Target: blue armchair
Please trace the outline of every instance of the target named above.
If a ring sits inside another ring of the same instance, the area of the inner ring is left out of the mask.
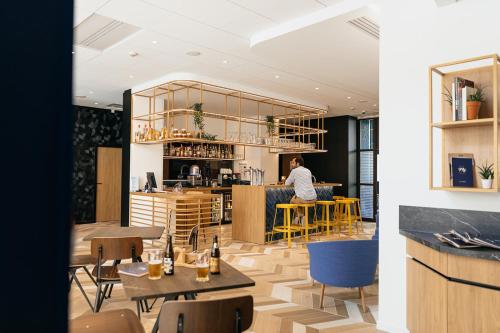
[[[378,261],[378,240],[356,240],[354,241],[332,241],[311,243],[307,244],[310,260],[310,274],[312,278],[322,284],[320,300],[320,308],[323,308],[323,304],[325,285],[330,285],[338,287],[353,288],[358,286],[363,309],[366,312],[364,297],[363,287],[373,284]]]

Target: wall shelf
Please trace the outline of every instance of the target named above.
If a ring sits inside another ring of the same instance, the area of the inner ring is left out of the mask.
[[[491,193],[500,191],[498,179],[494,177],[492,189],[481,189],[481,182],[477,167],[487,164],[493,164],[494,172],[498,176],[499,145],[498,68],[500,59],[497,53],[463,60],[450,62],[429,67],[429,189],[456,192]],[[443,93],[447,91],[452,91],[452,83],[456,76],[474,82],[474,87],[482,86],[485,100],[481,105],[478,119],[454,120],[452,107]],[[466,154],[473,155],[476,170],[473,171],[474,187],[453,187],[450,175],[450,166],[449,161],[451,154]]]

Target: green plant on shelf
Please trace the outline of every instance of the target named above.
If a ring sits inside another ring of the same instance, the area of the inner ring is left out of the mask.
[[[195,103],[189,108],[193,109],[193,120],[195,129],[199,129],[200,132],[203,132],[204,126],[204,117],[202,107],[203,103]]]
[[[476,89],[475,93],[468,96],[468,101],[475,102],[483,102],[485,101],[484,92],[484,88],[480,87],[482,86],[477,86]]]
[[[493,179],[494,177],[494,175],[493,164],[488,165],[488,163],[478,167],[479,171],[479,175],[480,175],[482,179]]]
[[[217,136],[218,135],[213,135],[206,133],[201,133],[201,134],[200,138],[208,141],[215,141]]]
[[[275,131],[275,127],[274,116],[272,115],[268,115],[264,118],[266,119],[266,124],[268,135],[269,137],[273,136]]]
[[[453,105],[453,100],[451,91],[445,86],[444,89],[446,90],[441,94],[445,97],[445,101],[451,106]]]

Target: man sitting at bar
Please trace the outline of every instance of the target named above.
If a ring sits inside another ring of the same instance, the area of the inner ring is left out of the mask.
[[[294,188],[295,194],[289,202],[293,204],[310,203],[314,203],[317,199],[317,195],[312,182],[312,175],[309,169],[304,167],[304,160],[300,157],[291,159],[293,160],[290,163],[291,171],[289,176],[286,180],[284,184],[288,186],[293,184]],[[303,215],[303,209],[299,208],[293,223],[298,223],[299,218],[301,218],[301,223],[304,224]]]

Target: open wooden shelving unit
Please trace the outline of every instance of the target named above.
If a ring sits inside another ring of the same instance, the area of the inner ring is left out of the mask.
[[[497,54],[493,54],[431,66],[429,70],[429,186],[431,190],[437,190],[459,192],[473,192],[480,193],[499,192],[498,171],[499,145],[498,70],[500,59]],[[443,94],[446,87],[450,92],[452,82],[455,77],[461,77],[474,82],[475,86],[480,85],[483,89],[485,96],[485,101],[481,106],[478,119],[469,120],[453,121],[452,107],[446,100]],[[451,183],[448,157],[450,153],[465,154],[473,154],[476,168],[474,175],[474,187],[453,187]],[[479,177],[477,167],[486,163],[493,164],[495,176],[491,190],[481,188],[480,175]]]
[[[132,96],[131,143],[142,144],[179,143],[201,143],[265,148],[274,153],[311,153],[326,152],[324,145],[324,118],[327,110],[281,100],[246,92],[197,81],[172,81],[150,88],[136,92]],[[192,104],[203,103],[203,114],[205,121],[205,132],[209,134],[217,134],[216,140],[210,140],[198,138],[194,126]],[[165,127],[170,136],[155,140],[135,141],[135,130],[139,123],[159,131]],[[174,128],[183,129],[191,133],[191,137],[174,137],[170,135]],[[267,116],[272,116],[275,129],[274,133],[267,134]]]

